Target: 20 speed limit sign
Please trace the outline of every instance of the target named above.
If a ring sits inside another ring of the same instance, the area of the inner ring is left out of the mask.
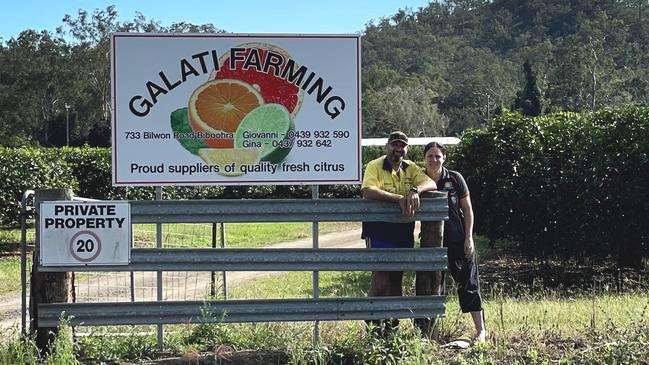
[[[69,247],[71,255],[80,262],[86,263],[91,262],[97,258],[101,252],[102,245],[101,240],[97,234],[91,231],[85,230],[77,233],[71,238]]]
[[[130,203],[121,201],[75,202],[66,201],[42,202],[39,210],[40,238],[40,260],[42,266],[108,265],[127,265],[130,260],[131,234],[130,209]]]

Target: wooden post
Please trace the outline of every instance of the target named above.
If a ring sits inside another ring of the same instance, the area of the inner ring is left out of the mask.
[[[46,353],[50,344],[54,337],[58,332],[58,327],[38,327],[38,305],[41,303],[67,303],[72,301],[74,293],[73,277],[71,272],[59,273],[46,273],[38,271],[38,266],[40,262],[40,247],[47,242],[41,242],[41,234],[39,225],[40,209],[40,203],[44,201],[52,201],[71,200],[73,192],[69,189],[48,189],[46,190],[35,190],[35,198],[34,202],[36,209],[36,242],[33,256],[30,289],[30,304],[29,308],[30,316],[30,331],[36,338],[36,343],[41,353]]]
[[[418,271],[416,274],[416,295],[442,295],[444,292],[444,271]],[[443,241],[444,221],[438,221],[428,222],[421,221],[421,238],[420,242],[422,248],[439,247],[443,247]],[[437,333],[436,318],[419,318],[414,320],[414,324],[418,327],[424,336],[429,337],[436,337]]]

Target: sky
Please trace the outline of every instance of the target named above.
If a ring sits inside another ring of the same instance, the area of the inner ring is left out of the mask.
[[[368,22],[393,15],[400,9],[416,10],[427,5],[430,0],[233,0],[183,0],[172,2],[165,0],[114,0],[110,1],[92,0],[5,0],[0,8],[0,37],[5,41],[18,36],[20,32],[27,29],[55,31],[56,27],[61,26],[63,16],[69,14],[75,19],[79,9],[91,12],[96,9],[104,9],[110,5],[116,5],[120,22],[134,19],[137,10],[148,19],[158,21],[164,26],[183,21],[196,24],[212,23],[217,28],[234,33],[266,33],[353,34],[361,32]]]

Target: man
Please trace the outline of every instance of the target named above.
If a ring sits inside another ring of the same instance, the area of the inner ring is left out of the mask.
[[[385,149],[385,155],[368,163],[364,173],[361,193],[363,198],[398,203],[404,216],[411,217],[420,206],[419,193],[436,190],[436,183],[431,179],[413,162],[405,159],[407,154],[408,146],[408,138],[401,130],[390,133]],[[362,237],[366,240],[367,246],[374,249],[389,248],[412,248],[414,244],[414,221],[406,223],[374,222],[363,222]],[[402,296],[402,271],[381,271],[372,273],[371,285],[368,296]],[[393,320],[385,324],[380,322],[378,330],[385,336],[390,328],[397,325],[399,321]]]

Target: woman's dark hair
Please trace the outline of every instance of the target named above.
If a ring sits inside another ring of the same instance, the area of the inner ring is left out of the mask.
[[[423,151],[423,155],[425,156],[428,150],[432,148],[436,148],[440,149],[443,155],[446,156],[446,151],[445,147],[441,144],[437,142],[429,142],[425,147]]]

